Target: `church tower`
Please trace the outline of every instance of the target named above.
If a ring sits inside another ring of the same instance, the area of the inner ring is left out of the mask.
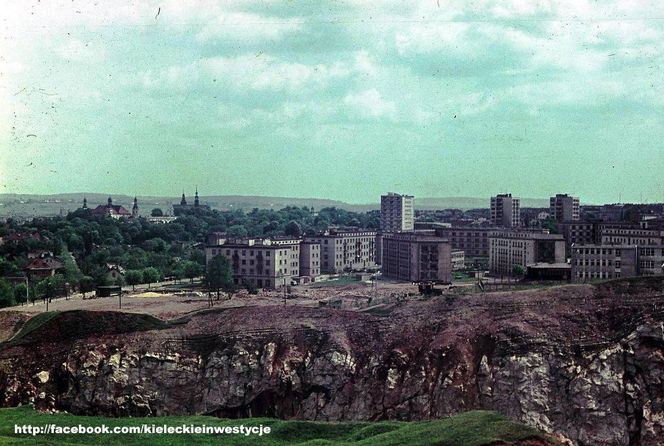
[[[138,209],[137,197],[135,196],[133,205],[132,210],[132,218],[136,218],[138,217],[139,207]]]
[[[107,206],[110,207],[113,205],[112,198],[113,197],[109,196],[107,202]]]
[[[194,207],[199,207],[199,197],[197,187],[196,185],[195,198],[194,203]]]
[[[187,204],[187,202],[185,196],[184,191],[183,191],[180,204],[182,206],[186,206]]]
[[[87,198],[85,197],[84,196],[82,209],[88,209],[87,204]]]

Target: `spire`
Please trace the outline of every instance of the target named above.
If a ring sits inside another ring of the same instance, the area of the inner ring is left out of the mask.
[[[185,206],[187,205],[186,198],[185,199],[184,189],[182,195],[180,205]]]
[[[109,196],[107,202],[107,204],[109,207],[112,206],[112,198],[113,197]]]
[[[194,206],[197,207],[199,206],[199,199],[197,186],[196,185],[195,196]]]
[[[83,200],[83,204],[82,208],[84,209],[87,209],[87,199],[85,196]]]
[[[135,195],[132,211],[132,217],[134,218],[138,217],[138,212],[139,210],[138,205],[137,198]]]

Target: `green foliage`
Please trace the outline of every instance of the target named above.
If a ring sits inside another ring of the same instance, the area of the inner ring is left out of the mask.
[[[390,446],[401,445],[424,446],[487,446],[491,444],[512,444],[521,440],[548,440],[551,445],[556,443],[534,429],[513,421],[494,412],[482,411],[468,412],[434,421],[408,422],[385,421],[377,422],[329,422],[291,421],[263,418],[237,419],[222,419],[206,416],[181,416],[141,418],[109,418],[94,416],[75,416],[63,413],[53,414],[40,413],[28,406],[0,410],[0,445],[35,445],[34,436],[14,434],[14,425],[26,425],[41,426],[52,424],[59,426],[99,426],[104,424],[112,428],[116,426],[137,426],[143,423],[174,426],[186,425],[227,426],[270,426],[271,433],[261,437],[255,436],[233,435],[224,436],[223,444],[231,446],[257,445],[282,446],[295,444],[328,446]],[[143,444],[178,446],[205,445],[219,442],[219,435],[106,435],[49,435],[39,435],[40,443],[52,445],[79,445],[99,444],[124,446],[145,445]]]
[[[247,290],[249,294],[255,295],[258,294],[258,289],[256,285],[251,281],[245,281],[244,284],[245,289]]]
[[[0,308],[12,306],[16,304],[14,297],[14,291],[11,286],[8,282],[4,280],[0,280]]]
[[[159,217],[163,216],[163,211],[159,208],[154,208],[153,210],[152,208],[151,215],[153,217]]]
[[[156,268],[152,267],[147,267],[142,270],[143,282],[148,284],[149,285],[153,283],[157,282],[161,279],[161,275],[160,271]]]
[[[139,270],[128,270],[125,274],[125,279],[128,285],[131,285],[135,290],[135,285],[142,283],[144,279],[143,275],[143,271]]]
[[[13,291],[14,295],[14,299],[17,304],[21,304],[26,303],[28,299],[27,296],[27,292],[28,288],[25,283],[20,283],[15,286]]]
[[[80,281],[79,284],[80,291],[84,293],[90,292],[94,290],[95,288],[95,283],[93,277],[89,276],[83,276]]]
[[[203,274],[204,269],[199,263],[191,261],[185,261],[182,266],[183,268],[184,276],[188,278],[193,282],[193,279]]]
[[[230,227],[229,227],[227,231],[227,235],[230,237],[246,237],[248,234],[248,232],[244,225],[234,225]]]
[[[234,290],[235,286],[232,276],[232,268],[229,260],[224,255],[217,255],[211,259],[207,266],[206,275],[206,284],[209,288],[217,291],[221,290],[228,291]]]
[[[300,226],[297,221],[293,220],[291,220],[286,226],[285,230],[285,234],[291,236],[295,237],[299,237],[302,233],[301,227]]]
[[[512,273],[517,276],[523,276],[525,275],[527,271],[526,268],[521,265],[514,265]]]

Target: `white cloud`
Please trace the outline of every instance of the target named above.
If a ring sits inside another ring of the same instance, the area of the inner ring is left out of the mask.
[[[57,53],[66,60],[80,62],[102,62],[105,58],[105,49],[99,45],[91,42],[83,42],[76,39],[69,40],[69,42],[57,49]]]
[[[397,110],[395,103],[384,99],[380,92],[373,88],[354,94],[348,94],[344,99],[344,103],[362,115],[368,117],[383,117],[394,118],[396,114]]]
[[[204,42],[215,39],[230,40],[261,40],[266,39],[273,40],[278,39],[287,34],[300,30],[302,27],[303,19],[295,17],[283,19],[272,17],[266,17],[248,13],[239,12],[237,13],[225,13],[218,16],[205,25],[197,35],[198,40]]]

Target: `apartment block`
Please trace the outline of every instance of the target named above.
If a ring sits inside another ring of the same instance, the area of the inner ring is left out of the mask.
[[[593,244],[600,241],[598,224],[593,222],[574,221],[558,222],[558,228],[562,234],[569,249],[572,245],[580,245]]]
[[[331,230],[319,235],[305,237],[305,242],[319,244],[321,257],[320,264],[320,268],[321,272],[330,273],[341,273],[345,271],[358,270],[376,267],[376,231],[356,230],[358,231],[337,231]]]
[[[436,236],[448,239],[451,245],[452,249],[464,251],[466,257],[489,257],[489,235],[492,231],[496,231],[497,228],[465,226],[463,227],[441,227],[435,229]]]
[[[574,197],[566,194],[556,194],[556,196],[550,198],[550,215],[558,222],[576,221],[579,220],[580,214],[580,202],[578,197]]]
[[[418,282],[428,281],[442,283],[450,283],[452,270],[451,249],[448,241],[432,234],[412,233],[392,233],[383,235],[383,248],[382,273],[384,277],[405,281]]]
[[[284,285],[290,285],[294,278],[306,277],[310,279],[319,274],[319,248],[315,247],[313,243],[308,243],[303,247],[300,239],[286,238],[280,239],[258,239],[218,240],[222,243],[206,246],[206,263],[219,254],[224,256],[231,262],[233,278],[236,284],[241,285],[248,282],[253,284],[260,288],[276,288]]]
[[[300,272],[301,276],[315,277],[320,275],[321,259],[321,251],[320,244],[311,242],[302,242],[300,245]]]
[[[414,196],[402,195],[395,193],[389,193],[381,196],[381,209],[380,213],[381,223],[381,230],[383,233],[390,232],[410,231],[414,229]]]
[[[645,229],[638,226],[622,225],[600,224],[600,244],[613,245],[664,245],[664,230],[654,229]]]
[[[461,270],[465,268],[465,254],[463,250],[451,250],[451,262],[453,271]]]
[[[489,235],[489,269],[493,274],[506,275],[512,275],[515,266],[519,266],[525,269],[529,266],[548,264],[562,264],[566,263],[565,252],[565,242],[562,235],[537,232],[514,230],[493,231]]]
[[[508,227],[516,227],[520,226],[520,199],[512,196],[512,194],[500,194],[494,197],[491,197],[490,206],[490,212],[491,224],[495,226]]]

